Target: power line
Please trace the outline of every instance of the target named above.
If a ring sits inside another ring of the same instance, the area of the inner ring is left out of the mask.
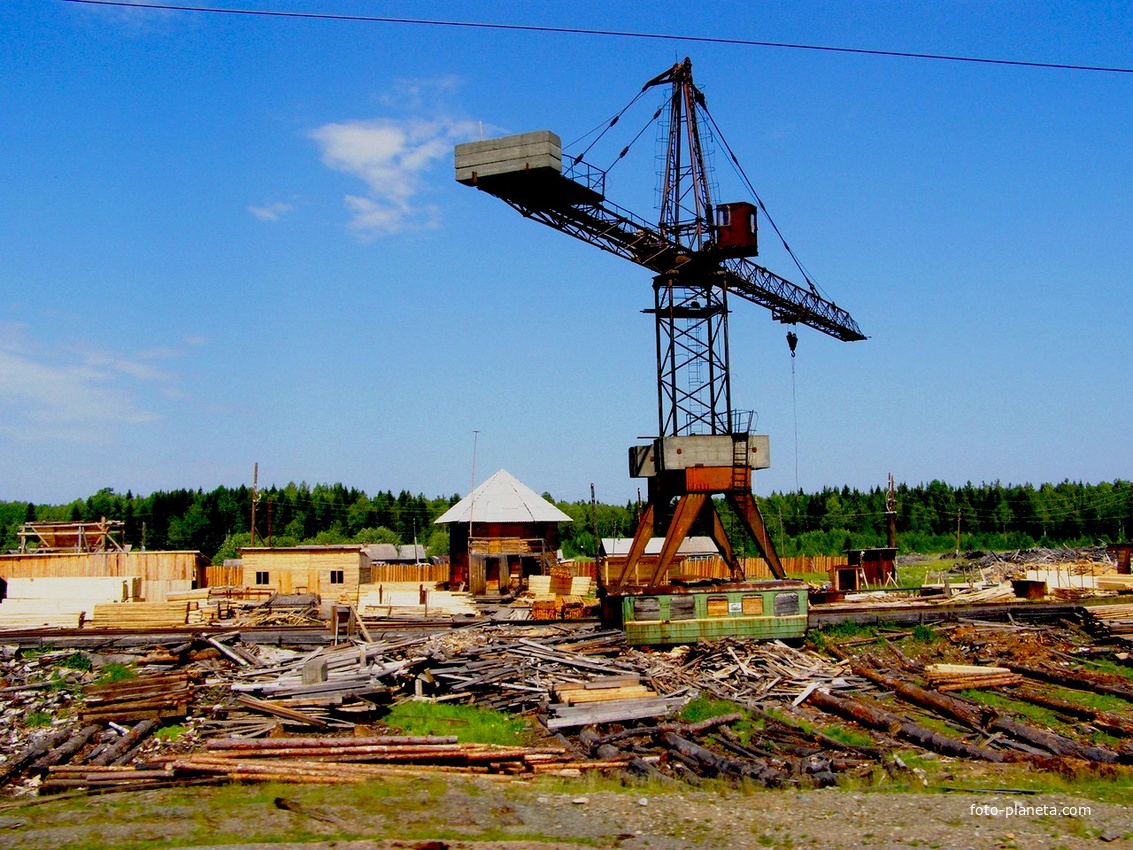
[[[1004,66],[1036,69],[1126,74],[1133,74],[1133,67],[1109,66],[1030,61],[971,56],[837,46],[747,39],[557,26],[548,26],[451,20],[253,9],[234,7],[211,7],[112,0],[62,0],[66,2],[85,5],[262,17],[410,25],[567,35],[578,35],[732,46],[773,48],[777,49]]]

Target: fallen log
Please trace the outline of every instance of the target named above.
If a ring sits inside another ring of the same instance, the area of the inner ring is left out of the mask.
[[[90,763],[96,765],[113,765],[123,756],[128,753],[159,727],[159,723],[155,720],[142,720],[115,742],[102,750],[96,758],[90,759]]]
[[[61,745],[49,751],[36,761],[31,767],[36,770],[42,770],[67,761],[86,745],[91,739],[101,731],[101,726],[91,725],[78,730]]]
[[[778,786],[785,780],[785,775],[765,762],[752,760],[737,760],[721,756],[671,732],[661,734],[659,741],[686,759],[717,774],[730,775],[753,780],[770,787]]]
[[[721,726],[742,720],[742,714],[736,713],[731,713],[693,723],[665,723],[644,727],[635,727],[597,737],[594,742],[595,747],[621,740],[637,737],[653,737],[666,732],[672,732],[684,735],[696,736]]]
[[[1032,726],[987,706],[939,693],[890,677],[863,665],[854,665],[853,671],[894,692],[899,698],[947,718],[955,720],[977,731],[999,732],[1057,755],[1063,755],[1099,763],[1114,763],[1118,754],[1104,748],[1082,744],[1059,734]]]
[[[52,749],[64,742],[70,735],[70,731],[66,729],[55,729],[31,742],[26,748],[7,761],[0,765],[0,786],[21,772],[28,766]]]
[[[808,696],[809,702],[825,712],[835,714],[912,742],[924,748],[946,755],[978,759],[999,763],[1006,761],[1003,755],[987,748],[969,744],[934,731],[890,712],[859,697],[837,696],[817,689]]]
[[[1085,671],[1080,670],[1064,673],[1044,668],[1007,662],[1006,666],[1013,671],[1029,678],[1047,682],[1076,690],[1083,690],[1112,695],[1133,702],[1133,687],[1126,686],[1096,679]]]
[[[1031,704],[1050,709],[1056,712],[1069,717],[1088,720],[1094,725],[1113,734],[1124,737],[1133,737],[1133,720],[1115,713],[1092,709],[1077,703],[1052,697],[1026,687],[1019,687],[1011,690],[1011,697]]]

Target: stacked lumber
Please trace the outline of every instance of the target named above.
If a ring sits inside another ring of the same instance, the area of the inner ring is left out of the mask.
[[[96,605],[128,601],[138,597],[141,586],[141,577],[101,576],[72,577],[10,578],[7,583],[7,596],[0,604],[0,629],[12,629],[46,627],[77,628]]]
[[[580,595],[569,595],[561,597],[562,610],[561,617],[565,620],[579,620],[595,615],[598,604],[597,600]]]
[[[189,620],[189,611],[198,609],[198,603],[191,601],[169,601],[165,602],[137,602],[95,605],[90,623],[93,628],[145,630],[151,628],[167,628],[185,625]]]
[[[592,595],[593,589],[593,579],[588,576],[574,576],[572,578],[568,595],[573,596],[588,597]]]
[[[539,621],[546,621],[559,619],[561,615],[562,603],[559,597],[552,594],[534,596],[531,600],[530,608],[531,614],[531,619]]]
[[[184,717],[193,696],[193,688],[187,673],[169,673],[141,677],[124,681],[88,685],[83,688],[85,706],[80,714],[83,723],[121,723]]]
[[[441,590],[433,583],[396,583],[366,584],[360,585],[357,605],[357,609],[361,616],[371,618],[417,619],[428,617],[474,617],[480,614],[470,593]]]
[[[1096,576],[1096,587],[1101,590],[1113,590],[1121,592],[1133,592],[1133,575],[1129,575],[1112,573]]]
[[[528,593],[533,596],[540,597],[553,595],[551,590],[552,578],[550,575],[532,575],[527,578],[528,586]]]
[[[566,705],[576,705],[594,702],[657,696],[656,691],[649,686],[641,684],[641,677],[636,674],[621,676],[602,677],[585,682],[571,682],[557,683],[552,690],[552,695],[560,703]]]
[[[1023,682],[1023,677],[1007,668],[1001,667],[939,663],[925,666],[925,679],[930,687],[942,692],[979,688],[1019,685]]]
[[[1133,635],[1133,604],[1094,605],[1085,609],[1087,617],[1096,630],[1105,635],[1122,637]]]
[[[294,782],[327,784],[365,781],[405,772],[446,772],[514,775],[553,772],[621,768],[629,758],[605,761],[575,760],[564,747],[526,747],[460,743],[450,740],[389,738],[349,739],[337,738],[301,739],[281,738],[250,742],[234,739],[210,742],[208,752],[169,759],[169,766],[177,774],[216,776],[231,781],[258,782]]]

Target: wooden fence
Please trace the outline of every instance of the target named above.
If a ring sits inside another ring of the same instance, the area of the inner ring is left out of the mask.
[[[372,564],[372,572],[371,583],[396,582],[411,582],[434,583],[450,581],[450,567],[449,563],[435,564]]]

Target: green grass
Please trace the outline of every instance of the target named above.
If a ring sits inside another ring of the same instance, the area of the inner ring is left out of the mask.
[[[731,701],[701,696],[692,700],[681,709],[679,716],[685,722],[694,723],[734,713],[745,713],[742,707]]]
[[[877,637],[879,626],[859,623],[847,620],[842,622],[822,627],[817,634],[823,637],[837,641],[841,639],[852,639],[866,637]]]
[[[48,726],[52,723],[52,717],[50,713],[42,711],[30,711],[24,719],[24,725],[30,728],[36,728]]]
[[[422,736],[429,735],[455,735],[461,743],[478,743],[514,746],[525,746],[531,741],[532,732],[527,723],[521,719],[504,713],[473,706],[417,701],[408,701],[396,704],[382,720],[385,724],[408,735]]]
[[[173,724],[161,728],[154,732],[153,737],[161,741],[171,743],[177,741],[187,731],[184,726],[177,724]]]
[[[1133,703],[1112,695],[1089,692],[1053,686],[1048,686],[1050,695],[1055,698],[1074,703],[1097,711],[1112,712],[1128,712],[1133,710]]]
[[[997,692],[979,689],[967,689],[959,692],[960,697],[994,708],[1008,711],[1021,717],[1035,725],[1055,731],[1065,730],[1068,725],[1057,713],[1050,709],[1024,702],[1014,700]]]
[[[96,683],[103,684],[125,681],[136,678],[137,673],[132,665],[115,662],[110,662],[102,667]]]
[[[1081,662],[1084,667],[1103,673],[1114,675],[1126,680],[1133,680],[1133,669],[1122,664],[1106,659],[1092,659]]]
[[[92,668],[92,662],[90,656],[82,652],[75,652],[58,662],[58,666],[64,668],[82,671],[90,671]]]

